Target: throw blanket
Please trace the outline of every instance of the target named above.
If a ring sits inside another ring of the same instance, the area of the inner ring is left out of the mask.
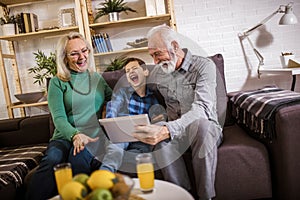
[[[22,184],[25,177],[30,170],[37,166],[42,158],[47,147],[47,144],[37,144],[39,145],[26,146],[12,147],[0,148],[0,190],[7,185],[12,182],[18,187]]]
[[[271,87],[267,87],[257,90],[250,91],[240,92],[231,98],[231,101],[233,101],[235,109],[233,114],[238,121],[238,123],[242,123],[252,131],[259,134],[261,137],[266,138],[272,141],[273,137],[275,137],[275,117],[276,111],[284,106],[287,106],[293,104],[300,103],[300,93],[281,89],[273,86]]]

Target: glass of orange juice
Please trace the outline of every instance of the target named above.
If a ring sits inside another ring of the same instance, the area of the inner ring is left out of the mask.
[[[72,171],[71,164],[69,163],[59,163],[61,164],[57,164],[53,169],[54,169],[55,178],[58,191],[59,194],[61,194],[62,187],[67,183],[67,182],[72,181]]]
[[[137,166],[136,164],[137,169],[138,179],[139,179],[140,187],[141,191],[145,193],[152,192],[154,187],[154,169],[152,157],[151,153],[143,153],[137,155],[136,158]]]

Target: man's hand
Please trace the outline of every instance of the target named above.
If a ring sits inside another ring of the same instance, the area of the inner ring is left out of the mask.
[[[170,138],[170,134],[168,128],[165,126],[161,126],[152,124],[150,125],[140,125],[135,127],[136,132],[134,133],[133,134],[134,137],[140,141],[151,145],[155,145],[161,141]]]
[[[88,144],[90,142],[96,142],[99,138],[100,137],[92,138],[84,134],[80,133],[79,133],[77,134],[73,137],[73,143],[74,149],[73,154],[75,157],[77,153],[80,153],[80,151],[84,150],[86,144]]]

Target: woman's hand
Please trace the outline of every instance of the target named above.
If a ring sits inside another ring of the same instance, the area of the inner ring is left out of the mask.
[[[133,136],[140,141],[151,145],[155,145],[161,141],[170,138],[170,133],[167,127],[165,126],[163,126],[151,124],[152,125],[140,125],[135,127],[136,133],[133,133]]]
[[[80,153],[80,151],[84,150],[86,144],[88,144],[90,142],[96,142],[99,138],[100,137],[92,138],[84,134],[80,133],[79,133],[77,134],[73,137],[73,143],[74,149],[73,153],[74,157],[77,153]]]

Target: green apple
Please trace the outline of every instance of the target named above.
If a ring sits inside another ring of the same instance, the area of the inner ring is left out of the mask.
[[[90,177],[86,174],[82,173],[78,174],[76,174],[73,178],[73,180],[82,184],[88,189],[89,189],[87,182],[87,181],[89,178]]]
[[[113,200],[113,197],[110,191],[106,189],[96,189],[92,191],[89,195],[88,200]]]

